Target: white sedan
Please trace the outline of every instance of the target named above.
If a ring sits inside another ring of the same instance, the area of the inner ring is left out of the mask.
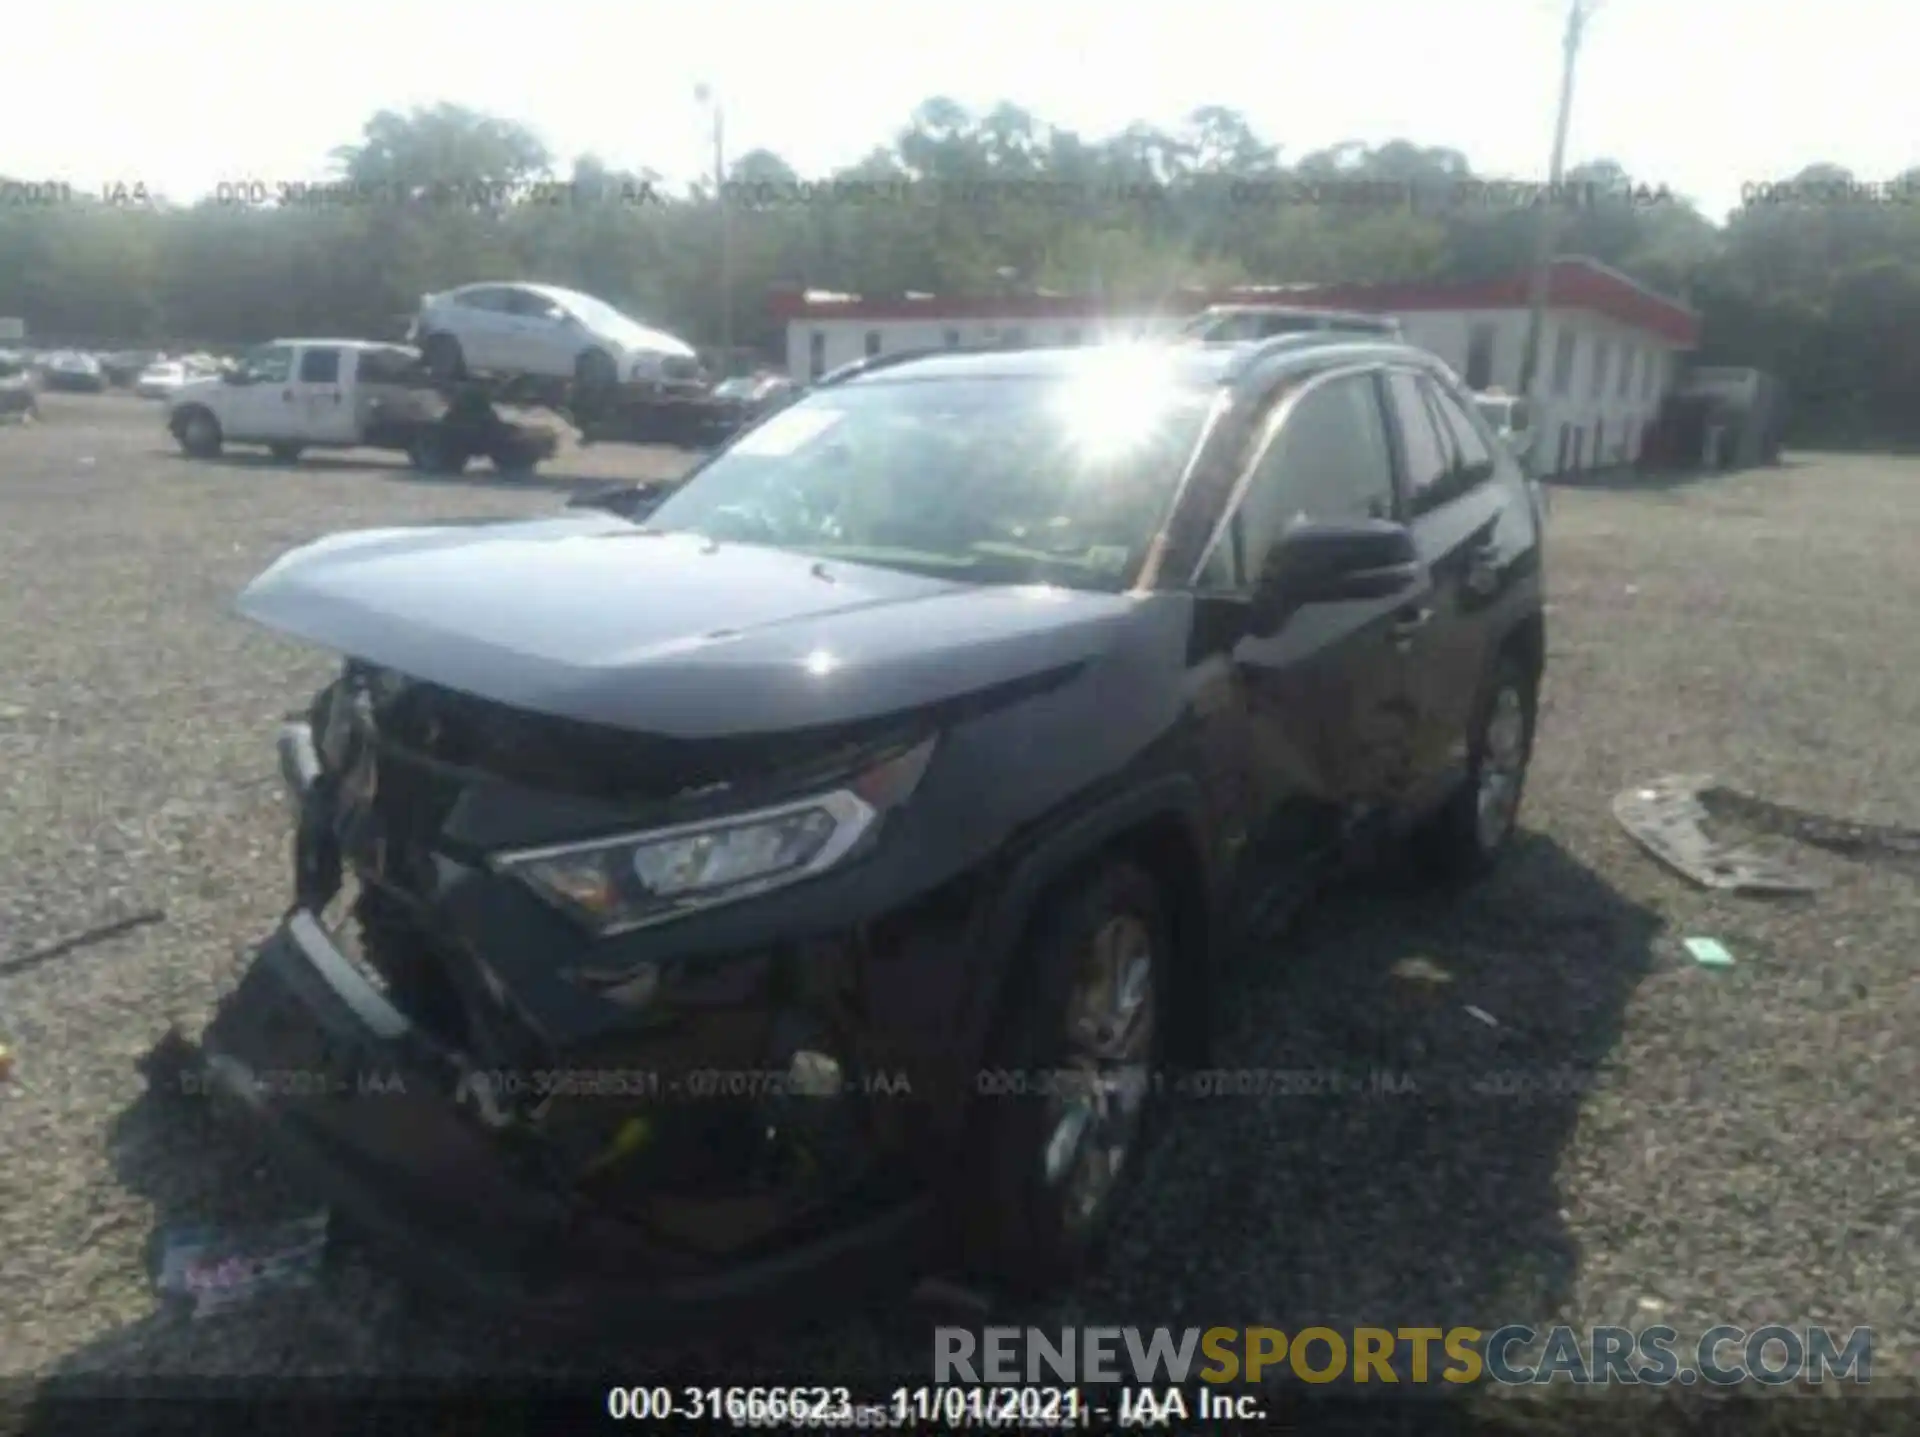
[[[695,349],[677,337],[644,325],[594,297],[562,288],[536,284],[482,283],[424,296],[407,341],[419,347],[430,371],[443,380],[479,373],[574,381],[586,390],[602,392],[627,385],[672,389],[701,385],[703,374]]]
[[[218,377],[217,366],[192,360],[162,360],[151,365],[140,373],[134,384],[135,393],[143,398],[165,399],[170,397],[183,385],[200,379]]]

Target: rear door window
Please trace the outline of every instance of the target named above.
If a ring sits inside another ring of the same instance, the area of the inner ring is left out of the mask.
[[[1252,587],[1272,548],[1289,526],[1300,520],[1355,520],[1392,517],[1394,510],[1392,465],[1375,378],[1371,373],[1357,373],[1330,380],[1302,397],[1256,459],[1246,493],[1200,573],[1199,585],[1211,589]]]
[[[341,352],[337,347],[313,347],[303,350],[299,364],[299,379],[302,383],[325,384],[337,384],[340,378]]]

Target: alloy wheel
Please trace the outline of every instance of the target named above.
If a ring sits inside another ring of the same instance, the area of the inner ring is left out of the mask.
[[[1086,951],[1067,1003],[1066,1061],[1061,1072],[1050,1076],[1043,1167],[1046,1184],[1057,1194],[1064,1225],[1071,1231],[1085,1230],[1099,1216],[1136,1141],[1147,1091],[1155,1018],[1153,935],[1148,924],[1135,914],[1116,914],[1099,927]]]
[[[1477,834],[1483,849],[1493,850],[1505,839],[1515,820],[1526,763],[1527,731],[1525,708],[1518,687],[1504,683],[1495,696],[1484,731],[1476,795]]]

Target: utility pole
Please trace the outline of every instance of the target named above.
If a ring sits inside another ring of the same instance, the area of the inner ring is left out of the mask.
[[[1563,63],[1548,182],[1538,218],[1529,292],[1529,317],[1522,357],[1519,391],[1522,396],[1533,400],[1545,312],[1558,231],[1560,192],[1563,180],[1576,62],[1585,24],[1592,12],[1592,0],[1570,0],[1563,43]]]
[[[731,217],[725,189],[726,179],[723,108],[717,95],[707,84],[701,84],[695,89],[698,102],[711,108],[715,196],[718,212],[720,231],[719,269],[722,363],[730,363],[733,344],[733,301]]]

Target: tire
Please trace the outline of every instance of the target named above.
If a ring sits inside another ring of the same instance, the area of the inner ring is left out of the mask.
[[[1415,855],[1432,875],[1450,881],[1470,881],[1489,872],[1509,844],[1515,828],[1531,756],[1537,708],[1537,680],[1515,655],[1505,654],[1498,661],[1488,684],[1476,704],[1468,745],[1468,773],[1458,791],[1415,833]],[[1505,784],[1495,785],[1496,767]]]
[[[192,458],[216,458],[222,450],[223,437],[219,424],[211,412],[201,408],[193,408],[180,415],[175,423],[175,433],[183,451]]]
[[[1069,1281],[1091,1261],[1138,1165],[1148,1135],[1154,1077],[1164,1049],[1172,928],[1159,888],[1147,874],[1131,863],[1113,861],[1096,868],[1045,903],[1022,954],[971,1110],[956,1217],[968,1269],[1005,1290],[1032,1296]],[[1105,1069],[1114,1138],[1123,1145],[1117,1165],[1099,1155],[1100,1120],[1080,1097],[1092,1089],[1083,1079],[1089,1027],[1073,1023],[1072,1013],[1102,1009],[1111,1020],[1129,990],[1141,999],[1123,1028],[1132,1041],[1111,1044],[1126,1059]],[[1075,1115],[1082,1120],[1079,1139],[1070,1136]]]
[[[414,468],[426,473],[451,476],[463,472],[470,457],[461,452],[436,431],[428,430],[414,439],[408,450],[409,459]]]
[[[493,469],[502,477],[518,479],[531,478],[535,472],[538,461],[528,455],[509,451],[503,451],[490,456]]]
[[[299,443],[277,443],[269,445],[269,453],[275,461],[286,464],[291,464],[297,462],[306,446]]]
[[[452,336],[441,332],[427,336],[422,346],[422,359],[429,373],[436,379],[446,382],[464,379],[468,373],[461,344]]]

